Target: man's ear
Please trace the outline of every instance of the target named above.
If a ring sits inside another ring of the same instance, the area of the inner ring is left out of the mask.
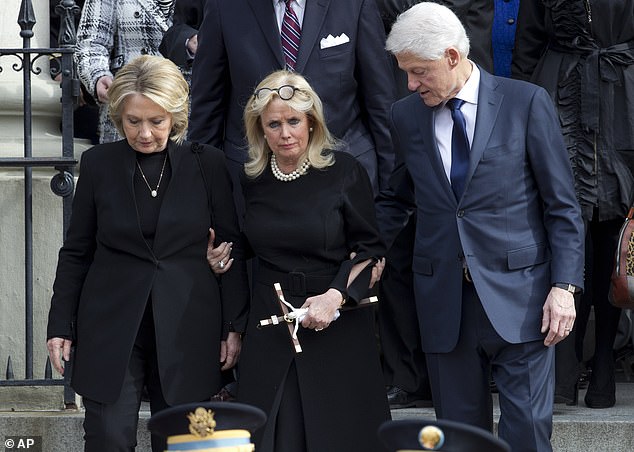
[[[457,49],[454,47],[450,47],[445,50],[445,55],[448,60],[449,63],[452,68],[455,68],[461,60],[461,56]]]

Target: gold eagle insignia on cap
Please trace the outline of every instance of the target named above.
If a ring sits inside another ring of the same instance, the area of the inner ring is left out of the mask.
[[[427,425],[420,430],[418,439],[420,444],[424,450],[439,450],[443,446],[444,442],[444,434],[441,429],[436,426],[432,425]]]
[[[189,430],[192,435],[203,438],[213,434],[216,426],[216,422],[214,418],[214,413],[211,409],[207,410],[202,407],[197,407],[193,413],[191,412],[187,415],[189,422],[190,420]]]

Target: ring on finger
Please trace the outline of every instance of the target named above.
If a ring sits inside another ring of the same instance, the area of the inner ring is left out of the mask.
[[[323,330],[323,328],[315,328],[315,331],[318,332]]]
[[[223,269],[225,265],[224,260],[223,262],[222,260],[218,262],[218,265],[220,269]]]

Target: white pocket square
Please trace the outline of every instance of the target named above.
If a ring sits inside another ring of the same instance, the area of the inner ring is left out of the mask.
[[[320,49],[323,49],[340,45],[350,42],[349,37],[344,33],[343,33],[336,37],[330,34],[326,37],[321,39],[320,44]]]

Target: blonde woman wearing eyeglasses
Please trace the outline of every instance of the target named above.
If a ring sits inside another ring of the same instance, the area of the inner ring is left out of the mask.
[[[254,274],[254,287],[248,327],[244,340],[238,383],[238,400],[261,408],[268,413],[267,425],[255,435],[256,450],[263,452],[341,451],[381,451],[376,435],[378,425],[390,417],[374,334],[372,308],[350,309],[366,296],[374,264],[384,253],[376,224],[372,188],[366,171],[352,156],[333,150],[336,146],[325,124],[320,99],[301,75],[278,70],[264,78],[246,105],[244,119],[249,148],[243,187],[245,200],[244,232],[257,258]],[[286,309],[308,308],[298,325],[297,338],[302,350],[297,354],[287,325],[258,327],[260,320],[283,314],[273,283],[280,283],[284,298],[293,307]]]

